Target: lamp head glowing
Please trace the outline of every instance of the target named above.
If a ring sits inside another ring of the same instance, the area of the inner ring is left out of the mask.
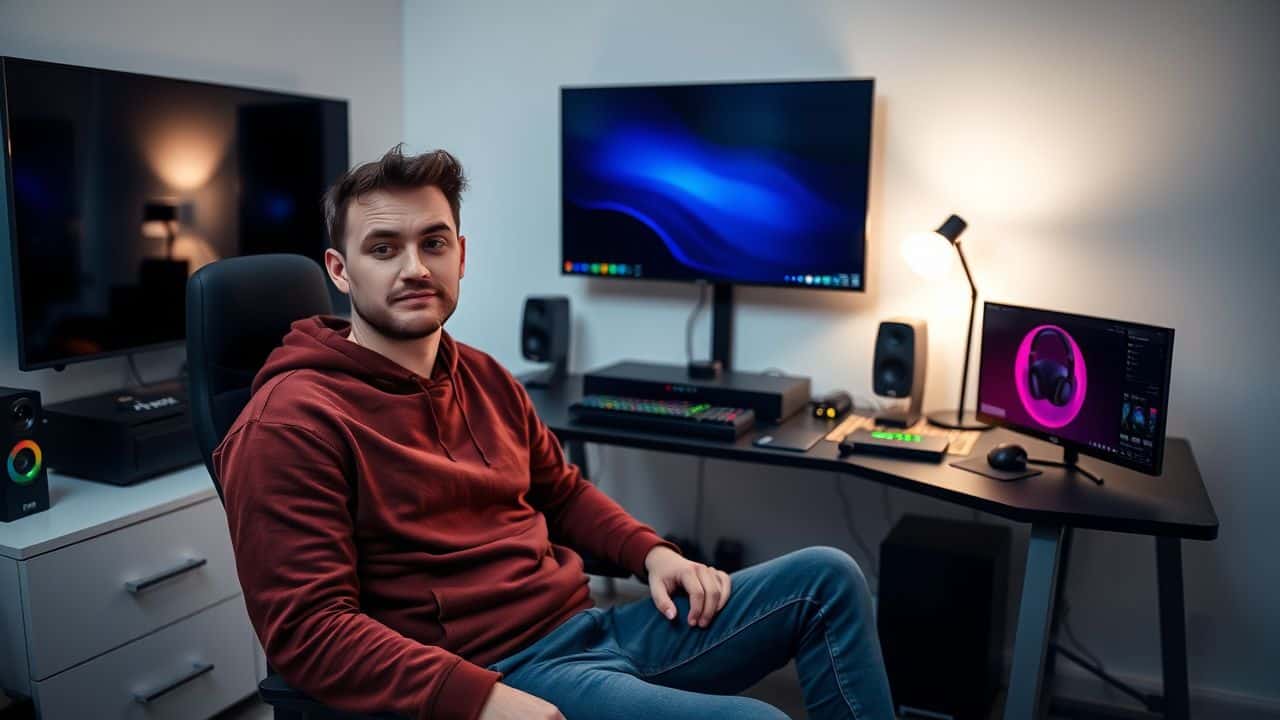
[[[950,247],[956,243],[959,236],[967,226],[966,221],[955,215],[951,215],[937,230],[930,232],[916,232],[905,237],[900,247],[901,255],[911,269],[917,274],[928,279],[935,279],[943,277],[950,271],[955,259],[955,254]]]
[[[942,237],[935,232],[922,231],[909,234],[904,239],[900,248],[903,259],[916,274],[927,279],[935,279],[943,277],[949,272],[954,262],[955,255]]]

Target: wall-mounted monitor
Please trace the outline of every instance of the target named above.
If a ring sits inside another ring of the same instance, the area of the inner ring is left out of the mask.
[[[869,79],[561,88],[562,274],[856,290],[866,289],[865,250],[874,83]]]

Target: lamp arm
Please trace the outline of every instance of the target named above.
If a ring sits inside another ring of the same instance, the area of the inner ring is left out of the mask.
[[[962,247],[961,243],[958,239],[954,244],[960,259],[964,271],[971,290],[971,301],[976,302],[978,292],[965,256]]]
[[[957,239],[954,243],[971,290],[971,299],[965,349],[962,370],[961,386],[957,414],[957,423],[963,424],[964,420],[965,400],[967,392],[967,381],[969,373],[969,368],[975,311],[978,292],[960,242]]]

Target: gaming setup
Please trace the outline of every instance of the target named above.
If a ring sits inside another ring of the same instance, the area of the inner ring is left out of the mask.
[[[570,408],[575,421],[731,442],[756,429],[755,446],[804,452],[825,436],[849,453],[873,452],[937,463],[972,439],[943,420],[920,421],[927,337],[923,321],[900,317],[882,322],[875,344],[873,386],[877,395],[908,400],[854,428],[848,392],[811,399],[807,376],[735,370],[730,359],[735,284],[855,293],[866,289],[865,247],[874,87],[872,79],[561,88],[562,275],[692,283],[713,289],[712,357],[682,365],[623,361],[584,374],[582,399]],[[299,253],[321,262],[326,240],[316,197],[348,165],[346,102],[12,58],[0,58],[8,199],[19,365],[27,371],[127,354],[178,346],[183,340],[185,279],[203,264],[223,257],[272,252]],[[977,427],[1001,426],[1060,444],[1071,468],[1080,453],[1150,474],[1161,472],[1173,330],[987,302],[981,338]],[[47,507],[43,458],[61,472],[124,485],[198,461],[181,378],[146,385],[134,369],[135,386],[43,407],[30,391],[4,390],[10,487],[10,519]],[[526,301],[522,347],[527,357],[552,360],[552,369],[527,380],[534,387],[563,379],[567,355],[568,300],[547,296]],[[1033,477],[1026,465],[1047,464],[1016,446],[1000,446],[981,464],[956,464],[1004,480]],[[807,409],[830,426],[798,432],[789,420]],[[953,243],[965,224],[953,215],[938,232]],[[539,326],[564,328],[564,332],[529,332]]]
[[[607,278],[682,281],[714,285],[718,308],[713,320],[713,360],[681,366],[625,361],[584,374],[582,399],[570,408],[575,421],[731,442],[760,427],[770,436],[807,406],[814,417],[840,422],[853,410],[849,394],[841,391],[809,401],[809,378],[730,370],[728,355],[732,285],[744,284],[842,291],[865,290],[865,231],[874,84],[869,80],[562,88],[562,274]],[[1171,329],[987,302],[984,307],[979,361],[978,424],[957,425],[945,412],[920,422],[927,335],[922,321],[905,318],[884,321],[877,338],[872,382],[878,395],[909,398],[908,407],[880,412],[871,423],[847,433],[816,433],[807,442],[774,448],[806,451],[823,434],[848,453],[879,453],[926,462],[942,462],[960,430],[978,431],[996,425],[1061,445],[1064,459],[1033,459],[1017,444],[1000,444],[981,462],[955,462],[956,466],[1003,481],[1022,480],[1040,473],[1027,465],[1060,465],[1100,482],[1099,476],[1077,465],[1080,453],[1155,476],[1161,472],[1173,335]],[[936,231],[955,245],[966,224],[953,215]]]
[[[1173,329],[1000,303],[983,303],[976,412],[964,410],[978,292],[958,238],[967,224],[953,214],[924,243],[957,251],[969,282],[971,306],[958,409],[921,412],[928,344],[922,319],[884,318],[873,343],[872,392],[895,404],[863,414],[846,390],[811,398],[810,378],[782,372],[751,372],[732,366],[733,290],[736,284],[837,292],[864,292],[874,81],[850,79],[561,88],[561,275],[576,277],[692,283],[713,296],[710,357],[681,364],[623,361],[585,372],[568,408],[571,424],[681,437],[705,444],[747,444],[766,452],[807,453],[825,439],[847,457],[866,453],[951,466],[999,481],[1026,481],[1055,465],[1103,484],[1097,469],[1079,466],[1080,454],[1153,476],[1163,472]],[[138,374],[132,355],[184,343],[186,281],[201,265],[231,256],[293,252],[321,262],[327,242],[318,197],[349,163],[346,101],[0,57],[0,112],[19,364],[24,372],[126,355],[135,381],[119,390],[42,406],[36,391],[0,387],[0,449],[6,453],[7,481],[0,485],[0,521],[15,520],[49,508],[47,470],[124,486],[199,462],[183,377],[146,384]],[[945,529],[905,516],[883,544],[879,591],[886,600],[879,622],[896,697],[911,697],[915,677],[948,678],[980,697],[992,684],[960,677],[953,669],[984,664],[956,659],[938,673],[920,672],[924,656],[943,661],[936,638],[968,627],[977,633],[944,646],[1003,648],[1003,621],[970,622],[994,606],[1002,614],[1008,528],[974,523]],[[528,388],[553,387],[567,382],[571,312],[563,296],[526,297],[521,324],[521,353],[551,367],[522,378]],[[1019,444],[1001,443],[984,456],[973,452],[979,433],[996,425],[1061,446],[1063,458],[1032,458]],[[950,549],[983,546],[981,563],[970,557],[966,577],[992,580],[929,590],[911,584],[946,575],[957,560],[946,553],[918,551],[926,543]],[[910,610],[913,600],[939,596],[951,598],[953,614]],[[893,567],[907,568],[902,592],[894,596]],[[335,307],[345,312],[346,298],[331,288]],[[898,656],[910,658],[908,672],[895,671]]]

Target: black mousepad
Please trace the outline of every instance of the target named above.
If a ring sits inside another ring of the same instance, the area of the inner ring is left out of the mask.
[[[1016,481],[1036,476],[1042,474],[1041,470],[1029,469],[1018,471],[1003,471],[991,467],[984,456],[978,456],[951,463],[951,466],[975,473],[993,479],[1003,481]]]
[[[751,443],[758,447],[805,453],[827,434],[836,423],[829,421],[815,420],[810,418],[800,418],[776,427],[762,428],[760,436]]]

